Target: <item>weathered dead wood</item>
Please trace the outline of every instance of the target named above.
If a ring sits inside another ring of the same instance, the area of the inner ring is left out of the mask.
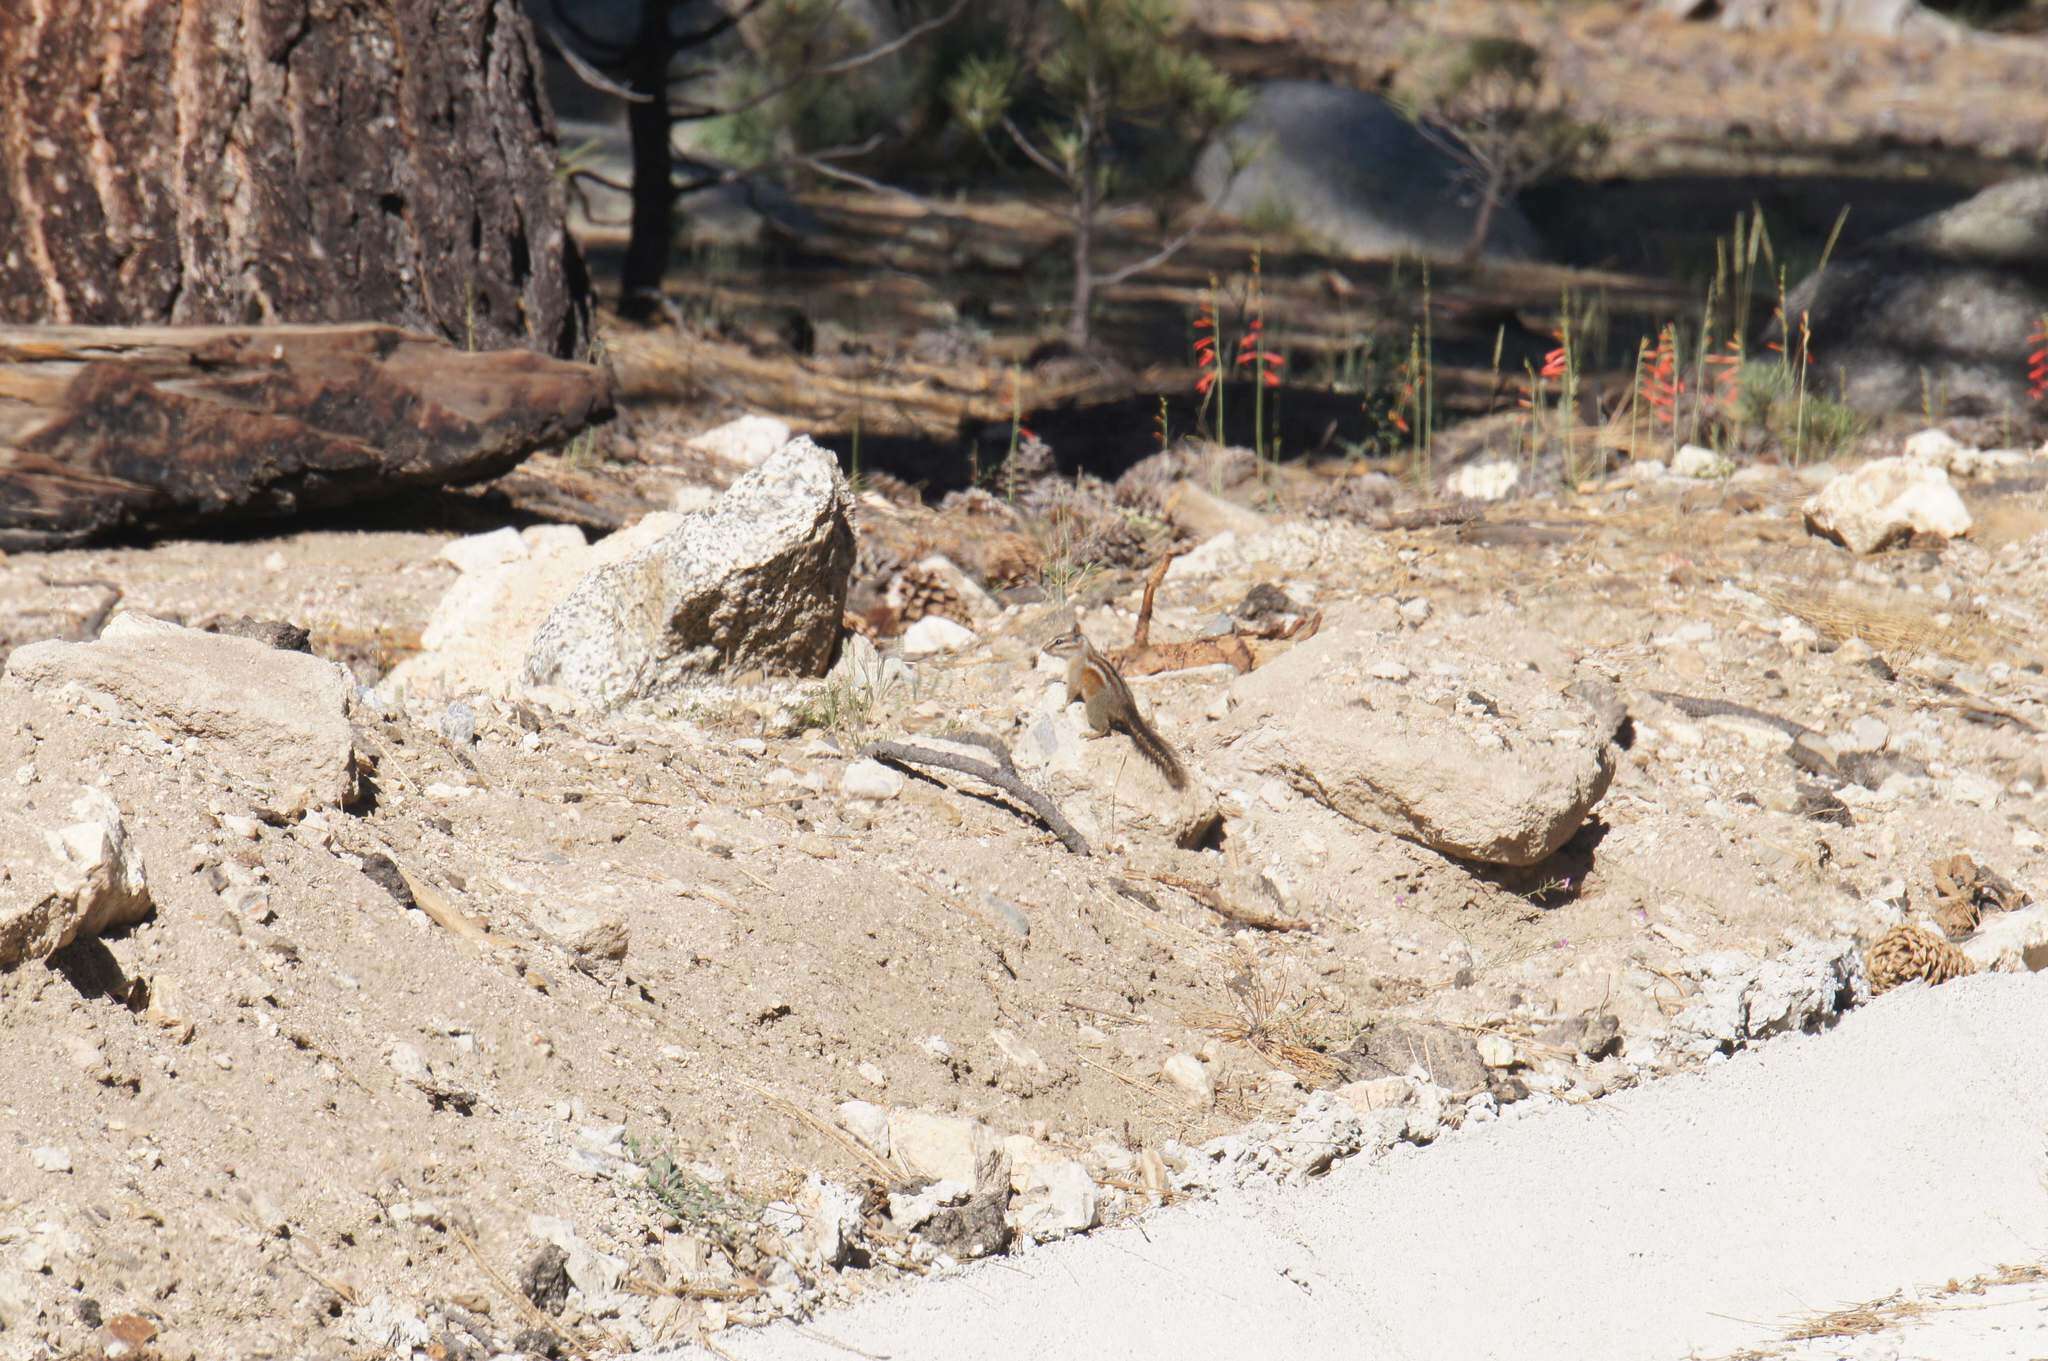
[[[921,765],[966,774],[1004,791],[1025,805],[1072,853],[1085,856],[1092,853],[1088,842],[1065,818],[1052,798],[1024,782],[1015,769],[1008,750],[994,739],[979,734],[949,733],[944,739],[972,744],[990,752],[994,764],[978,762],[955,753],[893,741],[879,741],[868,745],[861,754],[902,766]]]
[[[497,476],[538,448],[560,443],[610,411],[610,390],[601,370],[520,350],[468,353],[428,336],[376,325],[154,328],[0,327],[0,550],[53,548],[114,532],[156,532],[341,506],[407,488],[470,482]]]

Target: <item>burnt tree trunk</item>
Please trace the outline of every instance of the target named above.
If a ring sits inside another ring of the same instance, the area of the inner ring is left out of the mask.
[[[551,115],[541,90],[539,48],[515,0],[69,0],[63,4],[0,0],[0,321],[78,324],[230,324],[378,321],[431,331],[470,349],[522,346],[569,358],[589,348],[588,284],[565,226]]]

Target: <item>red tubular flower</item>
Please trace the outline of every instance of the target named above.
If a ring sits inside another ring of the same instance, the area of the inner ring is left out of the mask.
[[[1741,341],[1732,338],[1724,342],[1724,353],[1706,356],[1704,363],[1714,369],[1712,381],[1715,391],[1715,399],[1722,407],[1732,407],[1737,399],[1740,383],[1740,371],[1744,358]]]
[[[1249,324],[1246,334],[1241,338],[1235,363],[1236,367],[1255,366],[1267,387],[1279,386],[1280,381],[1277,370],[1284,365],[1284,358],[1279,353],[1261,348],[1263,321],[1255,317]]]
[[[1213,294],[1205,298],[1202,309],[1193,324],[1196,330],[1208,334],[1198,334],[1193,345],[1200,373],[1196,385],[1197,394],[1206,395],[1220,378],[1220,368],[1216,353],[1216,321]]]
[[[1660,333],[1654,349],[1645,343],[1641,375],[1640,396],[1651,408],[1657,418],[1671,425],[1675,434],[1678,415],[1678,400],[1686,390],[1684,379],[1678,371],[1673,327],[1667,326]]]
[[[1552,331],[1553,338],[1560,344],[1546,352],[1539,376],[1547,380],[1567,377],[1569,369],[1569,350],[1561,329]]]
[[[2044,314],[2037,329],[2027,337],[2027,342],[2036,347],[2027,357],[2029,387],[2028,392],[2029,399],[2036,402],[2048,400],[2048,314]]]

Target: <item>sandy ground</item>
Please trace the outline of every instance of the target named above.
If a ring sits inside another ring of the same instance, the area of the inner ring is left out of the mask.
[[[1225,1197],[824,1317],[810,1331],[782,1328],[725,1343],[740,1358],[821,1358],[857,1354],[917,1358],[1169,1358],[1180,1361],[1258,1356],[1489,1357],[1583,1361],[1717,1356],[1768,1346],[1817,1314],[2033,1259],[2048,1240],[2048,1052],[2032,1040],[2048,1020],[2048,979],[1986,976],[1939,989],[1903,988],[1850,1016],[1832,1034],[1777,1041],[1701,1071],[1633,1090],[1591,1107],[1544,1110],[1501,1125],[1472,1127],[1435,1148],[1344,1167],[1313,1189]],[[1789,1357],[2031,1356],[2045,1345],[2038,1280],[1922,1317],[1906,1334],[1802,1343]]]
[[[1635,738],[1585,834],[1529,876],[1482,875],[1417,846],[1232,789],[1225,852],[1175,852],[1184,871],[1266,877],[1232,893],[1304,925],[1250,933],[1146,873],[1168,852],[1141,842],[1082,862],[1012,808],[917,778],[880,804],[846,794],[849,757],[866,740],[926,735],[964,720],[1021,746],[1060,688],[1035,657],[1046,602],[1018,603],[961,656],[927,660],[865,706],[818,686],[739,685],[677,705],[570,718],[473,695],[475,742],[450,742],[441,700],[359,705],[355,740],[377,755],[377,802],[288,826],[245,822],[247,797],[198,759],[39,695],[0,711],[0,771],[40,817],[95,783],[118,802],[149,868],[155,915],[87,950],[1,975],[0,1357],[73,1354],[121,1315],[150,1319],[163,1357],[366,1354],[392,1335],[469,1337],[478,1355],[550,1345],[506,1288],[537,1253],[541,1218],[624,1263],[626,1285],[550,1317],[595,1354],[726,1330],[775,1304],[773,1255],[720,1235],[815,1174],[861,1189],[873,1174],[832,1125],[845,1100],[977,1121],[1096,1177],[1112,1223],[1146,1200],[1134,1161],[1295,1112],[1309,1087],[1375,1078],[1368,1037],[1410,1026],[1516,1046],[1508,1076],[1433,1074],[1462,1103],[1478,1083],[1563,1112],[1541,1124],[1589,1179],[1574,1198],[1470,1203],[1477,1263],[1411,1244],[1402,1259],[1443,1273],[1388,1316],[1466,1303],[1445,1285],[1501,1270],[1547,1292],[1546,1271],[1596,1283],[1649,1229],[1636,1223],[1562,1252],[1540,1217],[1561,1204],[1608,1204],[1600,1157],[1634,1158],[1607,1095],[1687,1065],[1666,1034],[1702,988],[1692,960],[1729,950],[1755,962],[1814,938],[1862,939],[1933,903],[1929,867],[1958,851],[2030,891],[2048,871],[2047,695],[2035,651],[2048,610],[2048,536],[2034,485],[1965,487],[1980,524],[1972,540],[1855,559],[1799,527],[1804,479],[1777,472],[1729,486],[1630,485],[1496,506],[1480,521],[1400,531],[1279,511],[1250,539],[1191,553],[1160,590],[1155,637],[1191,639],[1261,584],[1327,610],[1367,611],[1389,638],[1458,665],[1511,655],[1560,690],[1590,670],[1626,694]],[[304,624],[315,651],[376,682],[456,578],[440,532],[311,530],[272,539],[78,551],[0,561],[0,645],[90,633],[105,602],[195,623],[245,613]],[[1757,1309],[1769,1259],[1730,1277],[1665,1275],[1668,1297],[1766,1323],[2033,1256],[2002,1228],[1968,1253],[1904,1218],[1869,1230],[1901,1250],[1942,1247],[1840,1279],[1801,1276]],[[1883,1077],[1946,1104],[1969,1147],[1904,1159],[1974,1171],[2040,1151],[2040,1120],[2015,1142],[1996,1090],[1905,1049]],[[1144,704],[1205,783],[1226,784],[1230,679],[1211,668],[1137,680]],[[1387,1233],[1459,1205],[1476,1159],[1506,1179],[1529,1133],[1516,1128],[1339,1178],[1406,1176],[1417,1208],[1371,1212]],[[1864,783],[1815,792],[1779,720],[1868,746]],[[498,946],[473,952],[371,877],[386,856],[488,929]],[[716,1213],[657,1201],[637,1174],[666,1151],[723,1187]],[[1243,1041],[1241,973],[1300,1020],[1305,1052]],[[1138,579],[1104,574],[1083,622],[1103,644],[1130,638]],[[1810,1081],[1882,1148],[1868,1065],[1819,1074]],[[1259,1318],[1315,1299],[1244,1266],[1215,1289]],[[1128,1235],[1102,1295],[1137,1322],[1174,1277],[1137,1276]],[[1705,1187],[1775,1146],[1674,1151],[1675,1187]],[[1186,1223],[1245,1225],[1255,1209],[1286,1244],[1307,1198],[1192,1210]],[[1325,1295],[1385,1248],[1348,1243],[1293,1264]],[[596,914],[624,933],[623,960],[578,953],[564,914]],[[814,1275],[817,1304],[892,1288],[891,1267]],[[1069,812],[1116,826],[1119,785],[1108,777],[1071,797]],[[1612,1016],[1620,1052],[1583,1057],[1568,1038],[1588,1016]],[[1765,716],[1691,715],[1668,696],[1733,700]],[[1215,1100],[1192,1102],[1167,1067],[1199,1060]],[[1756,1330],[1673,1335],[1673,1347],[1768,1341]],[[1759,1140],[1823,1123],[1804,1114],[1754,1131]],[[1884,644],[1841,642],[1845,618]],[[1121,738],[1089,749],[1114,770]],[[1995,1009],[1961,1033],[1999,1034]]]

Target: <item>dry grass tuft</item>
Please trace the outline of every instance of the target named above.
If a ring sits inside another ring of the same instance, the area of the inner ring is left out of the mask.
[[[1322,998],[1312,996],[1290,1001],[1284,984],[1271,981],[1249,949],[1240,944],[1236,950],[1238,967],[1224,983],[1236,1003],[1235,1012],[1201,1011],[1186,1015],[1187,1023],[1225,1041],[1246,1044],[1268,1061],[1294,1070],[1312,1086],[1327,1086],[1342,1081],[1349,1073],[1344,1063],[1317,1048],[1311,1022],[1323,1008]]]
[[[1902,660],[1931,653],[1969,664],[1988,664],[1999,660],[2022,665],[2033,656],[2022,637],[1982,615],[1950,602],[1917,602],[1905,597],[1889,597],[1881,602],[1838,591],[1792,591],[1758,587],[1756,593],[1772,605],[1794,615],[1837,642],[1857,637],[1882,654]]]

